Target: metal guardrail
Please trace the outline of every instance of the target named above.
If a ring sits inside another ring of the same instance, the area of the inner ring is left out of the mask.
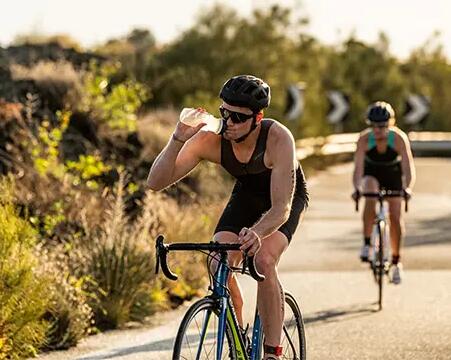
[[[320,137],[301,139],[296,141],[297,155],[298,159],[302,160],[311,156],[326,156],[342,154],[350,154],[355,152],[359,133],[346,133],[344,134],[335,134],[324,137]],[[410,140],[412,150],[416,156],[425,156],[429,155],[438,156],[451,156],[451,133],[445,132],[409,132],[408,136]]]

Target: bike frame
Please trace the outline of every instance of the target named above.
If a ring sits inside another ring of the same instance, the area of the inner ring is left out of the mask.
[[[379,210],[375,218],[372,235],[373,245],[373,250],[372,259],[370,262],[370,266],[373,272],[375,279],[379,286],[379,310],[382,310],[382,300],[383,278],[388,272],[387,264],[385,260],[388,260],[391,243],[390,245],[389,231],[387,219],[388,212],[384,202],[387,197],[404,197],[405,203],[405,210],[407,213],[408,207],[408,199],[403,191],[393,190],[386,190],[384,189],[377,192],[373,192],[363,193],[363,196],[372,198],[376,198],[379,204]],[[358,198],[356,201],[356,212],[358,209]]]
[[[219,317],[217,337],[217,349],[216,358],[221,359],[227,322],[230,324],[237,357],[238,360],[259,360],[261,357],[261,350],[262,332],[261,321],[256,309],[252,337],[252,344],[250,358],[244,344],[244,340],[240,331],[235,311],[233,305],[227,292],[226,284],[231,271],[227,264],[227,252],[221,253],[220,259],[214,283],[213,290],[211,297],[215,299],[219,302]],[[202,337],[205,335],[208,324],[209,316],[203,326]],[[198,349],[200,350],[202,346],[202,341]]]
[[[382,252],[385,256],[385,250],[386,252],[390,245],[389,241],[390,237],[388,228],[387,217],[388,213],[387,208],[384,203],[382,197],[378,200],[379,202],[379,211],[376,215],[375,221],[373,227],[373,256],[375,256],[377,249],[376,243],[382,248]],[[381,244],[379,235],[382,228],[384,229],[384,238]],[[387,259],[389,254],[387,252]],[[384,248],[387,246],[387,249]]]

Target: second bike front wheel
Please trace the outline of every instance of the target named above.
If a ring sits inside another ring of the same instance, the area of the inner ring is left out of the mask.
[[[385,262],[384,255],[385,247],[384,249],[385,225],[383,222],[379,222],[378,225],[379,247],[378,253],[376,254],[378,267],[376,269],[378,276],[378,291],[379,295],[378,302],[379,310],[382,310],[383,304],[383,284],[385,272]]]

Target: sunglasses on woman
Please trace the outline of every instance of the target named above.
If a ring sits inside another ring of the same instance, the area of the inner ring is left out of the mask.
[[[372,123],[371,126],[372,128],[376,128],[381,129],[386,128],[388,127],[388,123],[382,123],[376,124]]]
[[[253,118],[254,114],[246,114],[229,110],[223,107],[219,108],[222,118],[226,120],[230,118],[233,123],[237,124],[246,122],[249,118]]]

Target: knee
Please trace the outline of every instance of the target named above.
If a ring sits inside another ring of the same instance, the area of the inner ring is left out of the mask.
[[[390,217],[390,223],[393,224],[400,224],[401,222],[401,215],[397,213],[390,213],[389,219]]]
[[[266,276],[267,276],[275,272],[277,261],[271,254],[267,253],[259,252],[256,257],[255,260],[256,266],[259,272]]]
[[[365,203],[364,212],[364,216],[366,215],[375,216],[376,212],[375,206],[376,204],[373,200],[367,199],[366,199]]]

